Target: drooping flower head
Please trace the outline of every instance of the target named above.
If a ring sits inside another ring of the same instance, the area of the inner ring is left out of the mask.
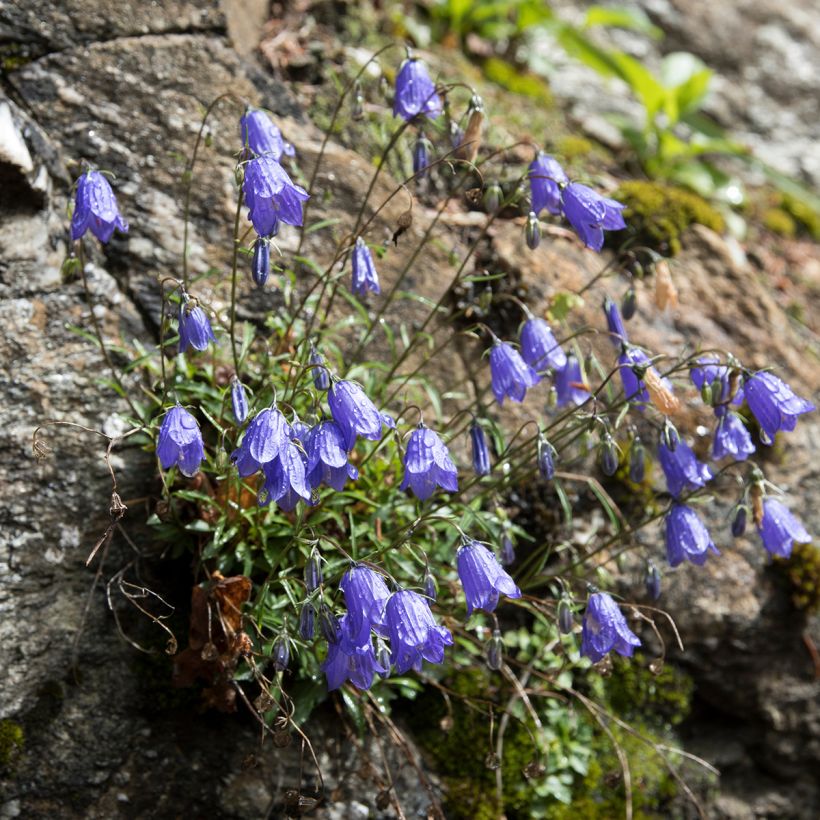
[[[468,617],[475,608],[490,612],[494,611],[502,594],[510,598],[521,598],[521,592],[511,577],[503,568],[493,553],[479,542],[469,541],[458,549],[457,558],[457,570],[466,596]]]
[[[532,387],[539,382],[540,378],[534,369],[524,361],[518,351],[508,343],[496,341],[490,353],[490,360],[492,387],[496,400],[502,405],[506,396],[516,402],[523,402],[527,389]]]
[[[570,404],[580,405],[589,399],[589,391],[583,379],[578,358],[573,354],[568,354],[567,363],[565,367],[555,373],[554,385],[556,390],[558,407],[563,407]]]
[[[426,170],[429,166],[430,142],[422,133],[420,133],[414,146],[413,153],[413,171],[417,178],[422,180],[426,175]]]
[[[340,582],[340,587],[344,593],[348,614],[349,637],[359,646],[369,640],[371,630],[374,629],[382,635],[386,629],[385,606],[390,596],[390,592],[381,574],[363,565],[357,565],[347,571]]]
[[[156,451],[162,467],[166,470],[176,465],[184,476],[191,477],[197,473],[204,456],[204,448],[202,436],[198,424],[192,414],[178,404],[168,410],[160,428]]]
[[[565,367],[567,360],[567,356],[556,340],[548,323],[540,317],[529,317],[522,327],[520,336],[521,354],[525,362],[536,371],[540,373],[548,369],[558,371]]]
[[[231,380],[231,401],[233,414],[238,424],[243,424],[248,415],[248,402],[245,387],[234,374]]]
[[[303,219],[303,203],[309,199],[308,193],[302,188],[294,183],[276,159],[264,154],[245,163],[244,172],[243,190],[245,202],[249,209],[249,218],[260,237],[268,237],[276,234],[279,221],[296,226],[301,226]]]
[[[443,109],[441,100],[423,62],[419,58],[411,57],[403,62],[396,79],[396,84],[393,111],[394,116],[399,116],[408,121],[419,115],[423,115],[435,120],[441,113]]]
[[[128,233],[128,224],[120,215],[117,203],[110,184],[103,174],[95,170],[90,170],[79,178],[77,182],[71,228],[71,240],[79,240],[89,229],[100,242],[109,243],[115,229],[123,233]]]
[[[268,279],[270,274],[270,244],[268,238],[258,237],[253,246],[252,263],[252,277],[255,284],[260,288],[264,286]]]
[[[766,497],[763,501],[763,512],[762,521],[758,526],[758,530],[766,550],[772,555],[776,555],[788,558],[791,554],[794,543],[810,543],[812,538],[803,525],[780,500],[772,497]]]
[[[309,363],[314,366],[311,368],[314,385],[317,390],[326,391],[330,388],[330,375],[323,356],[311,342],[309,358]]]
[[[328,401],[333,418],[343,433],[346,451],[350,451],[354,448],[357,434],[368,440],[377,440],[381,438],[383,425],[394,428],[396,423],[386,414],[381,414],[359,385],[351,381],[341,380],[334,383],[328,391]]]
[[[311,429],[306,440],[305,447],[307,454],[307,476],[309,485],[314,489],[324,484],[338,491],[343,489],[348,479],[354,480],[358,479],[358,469],[348,461],[344,435],[335,421],[327,420],[320,422]]]
[[[210,322],[204,310],[191,299],[185,298],[180,307],[179,318],[179,352],[186,352],[190,347],[200,351],[205,351],[210,343],[216,341],[212,330]]]
[[[706,385],[710,386],[712,395],[712,402],[717,405],[731,402],[736,405],[742,404],[744,397],[744,390],[742,386],[737,386],[737,378],[733,389],[731,374],[733,370],[728,366],[721,363],[717,355],[709,354],[699,358],[697,365],[691,368],[690,373],[691,380],[700,391]],[[734,395],[730,394],[734,388]]]
[[[386,618],[391,647],[391,654],[396,673],[400,675],[413,668],[417,671],[421,671],[423,659],[434,664],[442,663],[444,659],[444,647],[454,644],[450,631],[444,627],[437,625],[426,599],[411,590],[401,590],[392,595],[386,604]]]
[[[489,475],[491,469],[489,451],[485,432],[478,422],[474,420],[470,429],[473,470],[477,476]]]
[[[602,249],[604,238],[604,230],[620,230],[626,227],[621,211],[626,207],[615,200],[601,196],[587,186],[577,183],[569,183],[561,191],[561,201],[563,213],[571,224],[587,247],[597,252]]]
[[[375,654],[370,636],[360,645],[355,642],[351,634],[351,619],[348,613],[339,620],[337,640],[328,644],[328,655],[321,667],[326,676],[328,690],[332,691],[341,687],[347,679],[359,689],[369,689],[376,674],[386,675],[389,671],[389,666],[381,663]]]
[[[629,343],[628,337],[618,305],[608,296],[604,300],[603,308],[606,316],[609,333],[612,341],[616,348],[621,348],[621,346]]]
[[[546,438],[543,433],[539,432],[537,443],[537,467],[542,478],[546,481],[550,481],[554,478],[555,472],[555,461],[556,453],[554,448]]]
[[[665,532],[667,555],[670,565],[674,567],[687,560],[697,565],[703,565],[707,558],[710,551],[719,555],[717,550],[706,527],[692,507],[686,505],[675,503],[667,514],[665,521]]]
[[[589,597],[583,620],[581,654],[591,659],[594,663],[598,662],[613,649],[624,657],[631,657],[635,647],[641,645],[641,641],[629,628],[625,618],[615,601],[607,593],[597,592]]]
[[[282,155],[293,156],[295,152],[292,145],[283,139],[280,129],[276,126],[267,112],[257,108],[249,107],[240,120],[240,130],[243,146],[247,146],[255,155],[268,155],[278,161]]]
[[[674,449],[670,449],[662,439],[659,444],[659,459],[666,479],[669,492],[676,498],[683,492],[687,490],[693,490],[704,486],[713,477],[711,471],[707,465],[699,461],[689,446],[684,441],[679,441]]]
[[[300,499],[311,504],[312,494],[306,479],[306,460],[303,450],[291,440],[287,440],[278,457],[262,465],[265,481],[258,498],[258,504],[263,507],[274,501],[285,512],[293,511]]]
[[[713,456],[716,461],[728,456],[739,461],[744,460],[756,450],[750,435],[741,418],[736,414],[730,411],[724,406],[715,407],[715,412],[718,417],[718,422],[715,430],[713,442]]]
[[[796,395],[788,385],[771,373],[760,370],[745,381],[745,396],[749,407],[760,425],[761,431],[761,440],[768,445],[772,444],[778,431],[791,431],[795,429],[798,416],[815,409],[814,405]]]
[[[232,453],[231,460],[236,464],[240,477],[247,477],[255,473],[262,467],[278,458],[289,442],[289,434],[288,425],[282,413],[275,406],[263,410],[257,414],[248,426],[239,448]]]
[[[370,249],[361,237],[358,237],[352,255],[352,283],[351,290],[359,298],[369,291],[377,294],[381,293],[378,274],[376,270]]]
[[[405,490],[409,488],[422,501],[430,497],[438,486],[452,493],[458,491],[457,470],[446,446],[435,432],[421,422],[409,437],[404,461],[405,473],[400,489]]]
[[[567,176],[560,164],[552,156],[540,151],[530,165],[528,171],[531,195],[531,209],[537,216],[544,208],[554,215],[560,214],[561,210],[560,185],[565,184],[569,181]]]

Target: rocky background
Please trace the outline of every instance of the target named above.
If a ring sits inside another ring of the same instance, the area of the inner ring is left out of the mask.
[[[260,746],[258,729],[250,719],[197,714],[193,702],[167,691],[167,665],[147,659],[122,638],[106,602],[106,581],[118,567],[129,582],[174,594],[173,563],[165,577],[137,577],[136,554],[153,550],[137,527],[150,508],[152,458],[136,446],[118,446],[111,459],[128,512],[130,542],[117,534],[107,549],[99,585],[84,560],[107,524],[111,490],[103,439],[77,429],[49,426],[41,436],[52,453],[38,461],[31,450],[34,429],[50,420],[67,420],[116,435],[123,401],[98,386],[106,367],[94,344],[73,329],[89,327],[92,310],[109,338],[153,342],[158,314],[157,274],[175,272],[181,254],[183,201],[180,179],[205,106],[224,93],[248,99],[275,111],[308,170],[321,136],[303,114],[298,85],[285,81],[255,49],[270,12],[264,0],[130,2],[109,7],[89,0],[0,2],[0,380],[0,479],[4,488],[0,522],[0,818],[279,817],[291,806],[301,764],[298,739],[285,749]],[[814,818],[819,804],[820,722],[816,668],[809,649],[820,636],[791,606],[788,587],[751,538],[724,549],[722,560],[677,572],[664,604],[675,614],[687,648],[680,660],[695,678],[697,710],[684,728],[690,749],[722,769],[720,789],[709,810],[714,817]],[[820,281],[820,255],[810,242],[775,248],[747,247],[698,227],[686,235],[675,268],[681,303],[672,313],[658,314],[642,289],[632,337],[653,349],[674,351],[686,342],[731,349],[752,365],[774,364],[799,393],[817,399],[820,382],[815,318]],[[722,71],[724,87],[762,94],[786,119],[776,138],[805,145],[780,152],[794,170],[815,181],[806,70],[773,63],[774,46],[786,39],[808,54],[816,32],[797,3],[783,2],[747,14],[740,2],[716,24],[716,4],[645,4],[659,24],[674,31],[674,46],[696,51]],[[330,796],[313,817],[397,817],[377,750],[354,742],[330,713],[310,729]],[[132,227],[91,261],[89,305],[80,283],[60,275],[68,240],[67,197],[82,158],[116,172],[118,195]],[[192,203],[191,270],[224,269],[232,212],[231,162],[238,114],[227,102],[210,121],[213,148],[202,153]],[[493,250],[532,292],[536,308],[552,288],[573,288],[597,271],[597,261],[570,239],[555,237],[520,263],[520,225],[500,225],[492,235]],[[820,532],[819,419],[808,416],[768,466],[769,476],[791,492],[809,531]],[[370,177],[366,161],[331,143],[322,180],[338,195],[358,201]],[[396,794],[407,816],[424,816],[433,800],[401,753],[389,752]],[[776,152],[766,118],[735,94],[727,94],[743,115],[743,127]],[[110,596],[124,632],[133,640],[157,642],[136,619],[113,583]],[[413,284],[435,300],[442,288],[434,258]],[[305,61],[307,75],[338,56],[316,47]],[[796,300],[805,304],[806,325],[791,320],[787,309]],[[403,207],[398,203],[384,213],[381,229],[389,232]],[[600,290],[587,299],[590,322],[599,324]],[[580,120],[597,113],[580,98],[573,113]],[[416,214],[415,233],[425,228],[425,214]]]

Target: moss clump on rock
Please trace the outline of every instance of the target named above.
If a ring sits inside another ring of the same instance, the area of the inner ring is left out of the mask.
[[[812,543],[804,544],[796,543],[789,558],[775,558],[775,565],[781,568],[785,573],[790,583],[792,590],[792,604],[799,610],[813,613],[820,610],[820,550]]]
[[[0,721],[0,772],[4,772],[11,771],[15,766],[17,760],[22,752],[24,741],[24,731],[20,725],[9,719]]]
[[[797,226],[793,217],[787,212],[781,208],[770,208],[763,213],[762,218],[763,225],[769,230],[776,234],[787,238],[791,238],[795,236],[797,230]]]
[[[629,229],[636,234],[639,242],[665,255],[676,255],[680,250],[680,235],[695,222],[722,234],[725,229],[725,223],[721,214],[699,195],[682,188],[657,182],[636,180],[623,183],[611,196],[626,205],[624,216]]]
[[[801,227],[815,240],[820,241],[820,213],[809,205],[808,203],[784,193],[781,206],[784,211],[793,218],[796,223]]]

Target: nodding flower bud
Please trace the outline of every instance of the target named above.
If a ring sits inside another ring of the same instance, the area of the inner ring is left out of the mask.
[[[248,415],[248,404],[245,389],[235,374],[231,380],[231,398],[233,414],[238,424],[243,424]]]
[[[315,632],[315,628],[316,610],[312,603],[306,602],[303,606],[300,614],[299,629],[299,633],[301,638],[306,641],[310,641],[314,638]]]
[[[601,468],[606,476],[612,476],[617,472],[619,464],[619,454],[617,445],[609,434],[606,434],[601,444]]]
[[[629,476],[631,481],[636,484],[643,483],[645,476],[645,450],[640,439],[636,436],[634,440],[630,451],[629,472]]]
[[[559,602],[557,607],[558,625],[559,631],[563,634],[571,634],[574,624],[574,617],[570,603],[567,598],[562,598]]]
[[[537,464],[540,475],[546,481],[551,481],[555,474],[555,450],[541,432],[538,437],[537,448]]]
[[[644,581],[645,588],[648,595],[652,601],[657,601],[661,594],[661,583],[662,577],[661,573],[654,563],[650,561],[647,566]]]
[[[680,441],[680,437],[675,427],[667,420],[664,425],[661,435],[661,439],[664,445],[672,452],[674,452]]]
[[[429,142],[426,138],[423,133],[420,133],[415,144],[413,151],[413,172],[420,180],[426,176],[426,170],[429,164]]]
[[[473,421],[470,432],[472,448],[472,462],[474,471],[477,476],[481,476],[488,475],[491,470],[488,445],[484,431],[480,424],[476,421]]]
[[[707,405],[712,405],[714,396],[712,387],[712,383],[704,381],[702,385],[700,390],[702,401]]]
[[[339,624],[331,609],[325,603],[321,603],[319,610],[319,627],[323,636],[329,643],[334,644],[338,643],[339,639]]]
[[[290,653],[287,638],[280,636],[275,641],[273,645],[272,656],[275,671],[283,672],[287,669],[290,657]]]
[[[541,239],[541,232],[540,223],[535,212],[531,210],[528,215],[525,230],[525,238],[527,246],[533,251],[539,246]]]
[[[736,509],[731,526],[731,532],[734,538],[740,537],[745,533],[747,520],[747,508],[741,504]]]
[[[509,535],[504,534],[501,543],[501,551],[500,558],[502,566],[508,566],[515,562],[516,555],[513,542]]]
[[[312,374],[314,385],[317,390],[326,391],[330,388],[330,377],[323,355],[311,344],[309,359],[310,364],[314,366],[312,368]]]
[[[489,668],[494,671],[498,671],[502,668],[503,662],[503,643],[500,630],[496,629],[493,633],[491,640],[487,643],[486,650],[486,661]]]
[[[353,119],[357,121],[362,119],[364,115],[364,99],[362,93],[361,83],[357,80],[354,87],[353,103],[351,115]]]
[[[270,247],[269,242],[266,238],[258,237],[253,246],[252,267],[252,277],[255,284],[259,287],[263,287],[269,278],[270,270]]]
[[[635,314],[637,306],[637,301],[636,292],[634,287],[630,287],[626,292],[623,297],[621,305],[621,315],[624,320],[630,320]]]
[[[321,585],[322,581],[321,559],[317,551],[313,549],[305,566],[304,573],[304,579],[308,592],[313,592]]]
[[[482,291],[478,298],[478,305],[482,312],[486,314],[491,306],[493,299],[493,292],[492,288],[488,283]]]
[[[487,213],[494,213],[498,211],[501,205],[503,198],[503,192],[500,186],[497,182],[491,182],[485,189],[482,199],[484,207]]]
[[[433,577],[428,571],[425,576],[424,581],[424,593],[426,597],[432,601],[436,601],[437,595],[437,591],[435,579]]]

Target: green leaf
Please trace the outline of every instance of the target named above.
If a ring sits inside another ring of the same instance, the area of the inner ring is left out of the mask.
[[[642,9],[619,6],[609,7],[594,5],[589,8],[582,26],[586,27],[602,26],[620,28],[636,31],[646,34],[652,38],[658,40],[662,39],[664,35],[663,30],[654,25]]]

